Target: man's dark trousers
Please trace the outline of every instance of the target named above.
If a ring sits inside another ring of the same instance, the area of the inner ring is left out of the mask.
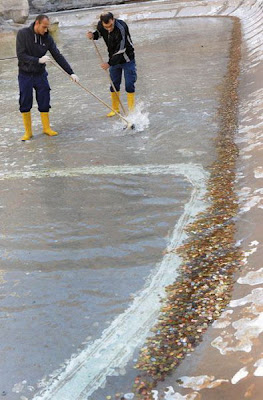
[[[125,89],[127,93],[134,93],[135,91],[135,83],[137,79],[136,66],[135,62],[133,59],[132,61],[122,64],[118,64],[110,67],[110,75],[117,92],[121,91],[120,90],[121,81],[122,77],[122,71],[124,71],[125,85]],[[114,90],[112,87],[110,89],[112,93]]]
[[[20,106],[20,111],[21,113],[30,111],[32,107],[33,103],[33,88],[36,92],[36,98],[38,105],[38,110],[41,112],[49,112],[50,106],[50,88],[47,77],[49,73],[45,72],[41,74],[28,74],[20,72],[18,78],[20,94],[19,102]]]

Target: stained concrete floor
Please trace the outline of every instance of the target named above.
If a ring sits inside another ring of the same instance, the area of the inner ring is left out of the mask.
[[[17,107],[16,65],[9,62],[1,63],[1,120],[2,195],[1,205],[2,235],[1,239],[2,255],[1,273],[2,279],[2,349],[0,389],[9,399],[34,398],[39,389],[50,381],[49,374],[62,367],[72,354],[80,355],[128,307],[147,283],[147,276],[158,267],[162,259],[162,253],[169,244],[174,228],[178,223],[192,192],[192,181],[181,173],[154,176],[150,173],[142,176],[135,167],[183,165],[185,169],[192,164],[200,166],[205,171],[214,159],[213,139],[217,130],[217,110],[219,95],[219,86],[226,69],[232,20],[224,18],[198,18],[136,22],[132,19],[134,5],[129,7],[130,28],[135,43],[138,69],[137,102],[142,102],[137,117],[144,129],[128,134],[121,130],[120,124],[106,120],[103,116],[105,110],[69,81],[53,67],[49,67],[49,75],[52,88],[52,123],[61,135],[52,139],[42,136],[37,109],[33,110],[34,138],[30,143],[22,144],[19,140],[21,133],[21,122]],[[85,39],[85,31],[97,18],[98,10],[78,13],[77,20],[74,13],[60,14],[61,26],[56,38],[59,47],[71,63],[84,84],[103,98],[108,99],[107,81],[99,69],[94,49]],[[121,369],[117,378],[108,378],[105,389],[101,388],[90,397],[100,400],[121,390],[128,391],[135,373],[130,362],[125,372]],[[160,393],[168,383],[175,387],[175,379],[183,374],[193,375],[204,374],[200,365],[207,362],[204,356],[210,344],[208,337],[195,352],[196,356],[182,365],[176,375],[159,388]],[[1,56],[14,52],[14,35],[3,35],[1,39]],[[128,165],[132,168],[128,175],[109,173],[107,167]],[[168,11],[164,9],[170,2],[161,2],[155,9],[156,15],[162,18]],[[202,398],[208,399],[223,395],[220,390],[215,394],[206,389]],[[236,385],[233,396],[238,396],[243,387]],[[123,6],[115,9],[122,18]],[[77,374],[72,386],[79,384]],[[77,45],[69,45],[73,37]],[[229,366],[229,375],[236,369]],[[148,12],[146,3],[142,11]],[[49,398],[59,399],[57,394]]]

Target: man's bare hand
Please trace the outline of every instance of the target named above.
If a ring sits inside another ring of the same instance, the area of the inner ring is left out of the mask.
[[[92,38],[93,40],[93,33],[90,31],[86,33],[87,38],[91,40]]]
[[[107,63],[102,63],[101,66],[102,69],[106,70],[111,66]]]

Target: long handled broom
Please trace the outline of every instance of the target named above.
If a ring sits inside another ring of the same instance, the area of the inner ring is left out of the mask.
[[[134,129],[134,125],[119,113],[114,110],[111,106],[106,103],[87,88],[82,85],[82,84],[78,82],[73,82],[80,87],[85,91],[95,98],[105,106],[112,111],[114,111],[119,118],[127,124],[126,129]],[[52,64],[57,68],[71,79],[69,74],[60,67],[57,63],[52,60],[50,60],[51,64]]]

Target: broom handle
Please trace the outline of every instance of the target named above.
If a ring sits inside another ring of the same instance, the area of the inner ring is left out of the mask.
[[[112,87],[114,90],[114,91],[118,97],[119,98],[119,102],[123,111],[125,116],[127,115],[126,111],[122,103],[118,94],[115,86],[110,76],[109,70],[108,69],[104,71],[107,73],[107,74]],[[104,61],[98,48],[93,38],[92,37],[92,41],[94,45],[96,51],[101,62],[104,63]]]
[[[94,97],[108,108],[116,113],[127,125],[129,128],[131,125],[131,123],[119,113],[117,112],[110,106],[97,96],[87,88],[78,82],[74,82],[74,81],[72,82],[76,84],[79,86],[88,93]],[[55,66],[71,79],[69,74],[62,68],[56,63],[52,60],[50,60],[51,64],[52,64]]]

